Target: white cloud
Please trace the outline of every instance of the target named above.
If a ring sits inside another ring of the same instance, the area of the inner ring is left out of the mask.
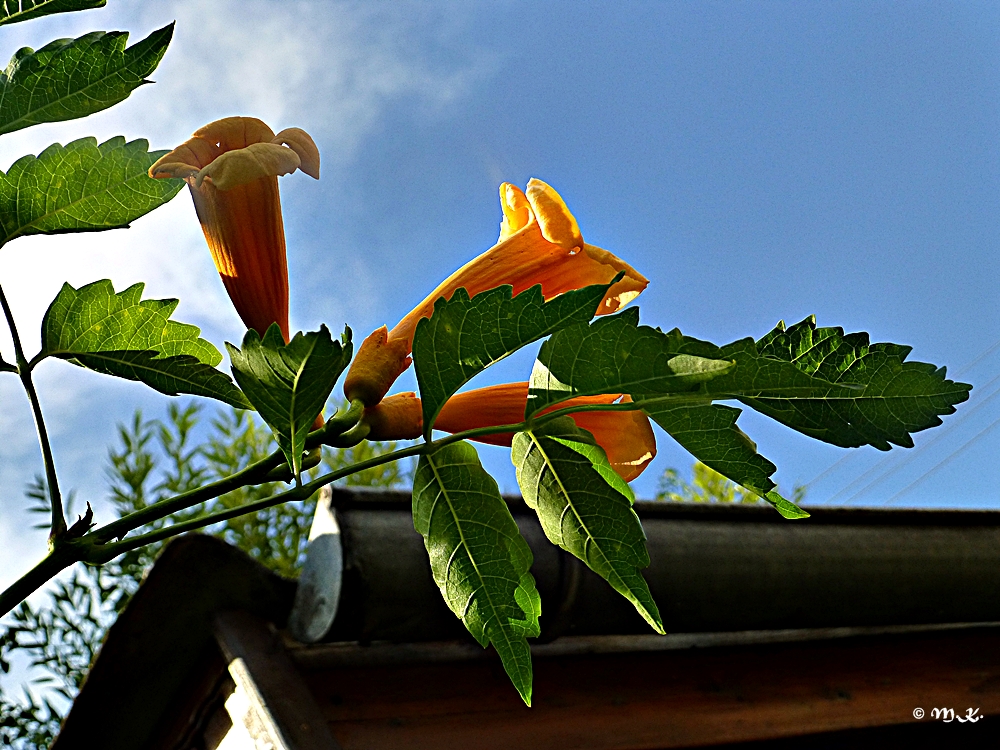
[[[154,149],[174,146],[207,121],[234,114],[254,114],[276,128],[300,126],[315,136],[323,156],[325,179],[336,178],[375,132],[386,109],[404,103],[425,116],[447,116],[447,106],[493,70],[488,55],[437,54],[460,40],[465,10],[461,4],[341,2],[269,2],[265,0],[119,0],[102,11],[60,15],[5,29],[6,55],[23,45],[38,47],[57,36],[77,36],[97,28],[132,30],[131,43],[176,18],[175,38],[154,78],[157,85],[141,87],[124,103],[85,120],[37,126],[0,138],[0,168],[6,169],[17,157],[88,134],[103,140],[116,135],[149,138]],[[117,289],[144,280],[148,297],[180,297],[179,319],[199,325],[210,340],[234,339],[242,329],[215,273],[188,198],[184,194],[125,231],[18,239],[0,251],[0,277],[17,317],[26,349],[36,350],[41,316],[64,281],[77,285],[111,277]],[[138,385],[95,385],[95,377],[56,362],[39,371],[46,411],[63,454],[59,466],[67,484],[96,491],[108,440],[114,436],[114,422],[130,414]],[[24,535],[15,527],[23,523],[21,488],[40,467],[29,412],[11,402],[22,398],[11,376],[0,388],[0,488],[6,501],[0,523],[0,584],[14,579],[45,551],[42,534]],[[10,336],[0,332],[0,349],[10,358]],[[364,258],[350,266],[362,284]],[[377,290],[369,289],[362,298],[370,305]],[[286,205],[286,222],[297,218]]]

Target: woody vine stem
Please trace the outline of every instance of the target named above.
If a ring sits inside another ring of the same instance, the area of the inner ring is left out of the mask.
[[[16,370],[31,405],[34,421],[43,459],[51,511],[51,518],[49,542],[51,549],[65,533],[67,529],[53,456],[39,400],[31,376],[32,366],[25,357],[14,318],[1,284],[0,287],[0,301],[12,338],[15,354]]]
[[[405,458],[433,452],[455,442],[495,434],[503,434],[537,428],[562,417],[584,411],[632,411],[658,403],[691,401],[690,395],[664,397],[628,403],[580,405],[555,410],[519,423],[471,429],[431,441],[426,441],[362,461],[326,474],[273,496],[126,539],[127,532],[241,487],[279,479],[292,480],[280,450],[230,476],[189,492],[164,500],[76,538],[63,540],[51,548],[51,553],[0,595],[0,617],[5,614],[62,570],[80,561],[101,565],[128,551],[239,516],[259,511],[286,502],[305,499],[323,487],[352,474]],[[310,434],[306,447],[311,449],[323,444],[345,447],[348,443],[358,444],[367,432],[367,425],[363,420],[363,404],[354,401],[348,410],[331,418],[322,428]],[[279,476],[275,470],[284,470],[284,476]],[[355,439],[347,439],[353,432]]]

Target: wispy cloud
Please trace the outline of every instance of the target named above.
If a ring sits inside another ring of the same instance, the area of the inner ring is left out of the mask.
[[[379,130],[381,119],[391,107],[408,106],[420,117],[448,117],[448,107],[495,70],[493,58],[462,43],[462,30],[469,19],[462,3],[427,5],[413,2],[273,2],[266,0],[119,0],[104,10],[61,15],[5,29],[3,54],[11,55],[20,46],[39,47],[55,37],[77,36],[95,29],[130,29],[133,43],[154,29],[176,20],[175,38],[154,78],[157,85],[141,87],[123,104],[82,121],[41,125],[0,138],[0,168],[7,169],[16,158],[88,134],[102,140],[117,135],[149,138],[153,148],[171,148],[207,121],[234,114],[254,114],[277,128],[300,126],[315,136],[323,156],[324,181],[346,169]],[[118,289],[144,280],[148,297],[180,297],[179,319],[200,325],[211,340],[236,339],[242,329],[215,273],[188,197],[180,194],[171,204],[136,222],[131,230],[82,235],[21,238],[0,250],[0,277],[20,323],[26,348],[37,347],[41,315],[64,281],[77,285],[110,277]],[[64,423],[56,433],[65,452],[60,473],[91,497],[103,493],[101,467],[105,442],[114,436],[114,422],[128,418],[135,405],[133,385],[92,385],[91,379],[58,375],[43,372],[48,414]],[[0,496],[6,499],[0,523],[0,539],[11,541],[11,523],[22,523],[18,500],[25,483],[40,467],[28,412],[7,412],[16,390],[8,382],[2,389]],[[15,544],[0,548],[0,585],[10,581],[30,564]],[[370,276],[362,258],[349,267],[361,288]],[[286,222],[309,221],[286,202]],[[351,311],[324,302],[331,310],[336,320],[346,319]],[[376,289],[359,296],[357,305],[372,305]],[[0,335],[0,349],[9,354],[11,341],[5,329]],[[310,285],[320,289],[323,281],[312,278]]]

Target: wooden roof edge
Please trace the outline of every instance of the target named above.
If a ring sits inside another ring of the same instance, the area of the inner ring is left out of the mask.
[[[221,611],[243,610],[282,626],[291,609],[296,583],[275,574],[237,548],[217,538],[201,534],[189,534],[170,541],[129,603],[113,624],[52,748],[58,750],[94,747],[95,738],[100,738],[100,747],[110,750],[151,746],[160,724],[173,718],[166,715],[195,674],[217,651],[212,630],[213,617]]]

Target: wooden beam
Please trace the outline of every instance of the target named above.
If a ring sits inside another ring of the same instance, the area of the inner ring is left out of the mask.
[[[262,620],[246,612],[223,612],[215,618],[214,632],[236,686],[237,701],[227,700],[227,709],[242,715],[232,717],[234,722],[241,721],[255,740],[266,740],[277,750],[341,750],[329,731],[325,719],[281,643],[280,636]],[[257,746],[268,746],[259,742]]]
[[[524,707],[496,659],[447,661],[428,659],[393,664],[377,657],[378,646],[367,647],[374,657],[369,662],[344,660],[344,666],[307,672],[309,659],[297,657],[306,682],[343,748],[400,747],[438,750],[443,747],[510,748],[588,748],[595,750],[686,747],[790,737],[855,728],[884,727],[917,722],[913,709],[922,708],[929,725],[933,708],[951,708],[962,717],[970,707],[989,717],[1000,713],[1000,628],[969,629],[842,638],[832,640],[618,653],[575,653],[539,648],[535,659],[534,708]],[[954,721],[957,748],[964,724]]]

